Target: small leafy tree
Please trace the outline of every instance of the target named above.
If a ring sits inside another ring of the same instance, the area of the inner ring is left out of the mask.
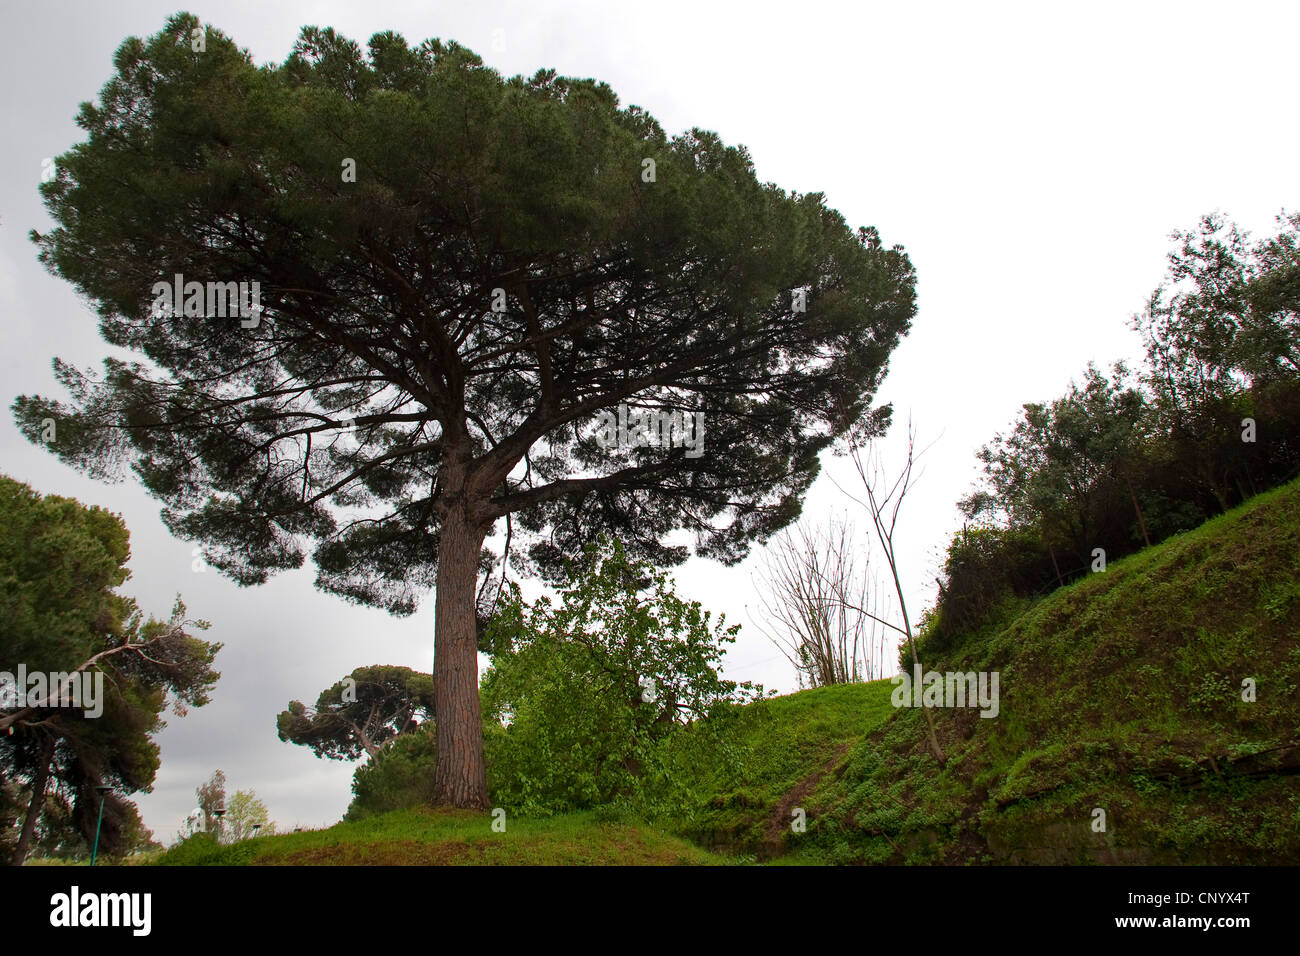
[[[1165,411],[1194,414],[1203,403],[1224,397],[1245,383],[1300,375],[1300,213],[1278,215],[1278,234],[1258,242],[1221,214],[1204,215],[1196,228],[1172,233],[1177,248],[1169,254],[1168,274],[1134,322],[1146,345],[1153,390],[1166,401]]]
[[[239,790],[231,797],[222,820],[222,829],[229,841],[234,842],[249,838],[255,834],[265,836],[275,833],[275,823],[269,819],[269,811],[253,790]]]
[[[560,591],[558,607],[545,596],[529,608],[513,583],[505,587],[498,613],[487,629],[493,664],[481,681],[486,721],[497,724],[488,735],[490,780],[495,801],[521,811],[546,812],[594,806],[638,795],[660,783],[658,744],[696,721],[762,695],[761,686],[724,680],[718,673],[725,645],[734,641],[740,626],[726,627],[722,618],[712,625],[710,613],[676,596],[666,573],[628,557],[619,543],[589,546]]]
[[[1278,217],[1279,231],[1276,235],[1258,244],[1252,252],[1256,270],[1248,281],[1246,294],[1251,319],[1241,337],[1238,364],[1257,381],[1277,377],[1294,379],[1300,376],[1300,212]]]
[[[1222,512],[1232,506],[1232,485],[1240,470],[1221,453],[1226,448],[1240,448],[1238,434],[1243,415],[1250,415],[1245,388],[1300,379],[1300,214],[1278,216],[1279,232],[1271,238],[1252,244],[1247,234],[1220,214],[1205,215],[1196,229],[1173,233],[1178,248],[1170,253],[1168,275],[1133,322],[1143,339],[1147,355],[1146,383],[1151,392],[1161,434],[1190,453],[1179,456],[1200,489],[1212,495]]]
[[[1097,544],[1097,498],[1122,486],[1131,504],[1136,525],[1147,539],[1145,520],[1130,478],[1146,438],[1149,418],[1144,395],[1129,381],[1126,367],[1118,362],[1108,377],[1090,363],[1081,383],[1072,383],[1067,394],[1050,402],[1026,404],[1011,433],[998,436],[978,453],[986,474],[983,485],[961,503],[967,518],[1002,517],[1011,528],[1039,528],[1056,562],[1055,547],[1064,545],[1078,555]]]
[[[224,809],[226,800],[226,793],[225,789],[226,779],[225,773],[218,768],[207,781],[196,788],[196,795],[198,802],[198,807],[201,811],[204,832],[212,832],[217,828],[219,818],[216,811]]]

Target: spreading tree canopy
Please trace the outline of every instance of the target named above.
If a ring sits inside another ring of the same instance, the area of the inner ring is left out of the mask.
[[[375,34],[366,51],[328,29],[305,28],[285,63],[260,68],[226,36],[182,13],[151,39],[128,38],[115,55],[116,74],[77,119],[87,138],[59,158],[42,194],[58,227],[35,238],[43,262],[95,304],[104,340],[137,356],[107,358],[102,376],[55,362],[71,402],[24,395],[13,408],[31,440],[48,440],[47,419],[57,424],[51,450],[90,473],[111,477],[129,462],[176,535],[202,542],[208,562],[244,585],[313,558],[322,590],[405,615],[436,586],[437,797],[447,804],[485,806],[476,649],[478,577],[492,566],[483,544],[501,529],[523,571],[557,572],[565,555],[611,531],[633,556],[669,565],[689,555],[668,533],[688,531],[696,552],[730,563],[794,519],[818,468],[818,454],[851,428],[878,433],[888,412],[871,406],[890,354],[914,315],[914,270],[901,248],[884,248],[875,229],[851,230],[819,193],[791,194],[758,180],[748,153],[699,128],[671,139],[642,108],[622,106],[607,84],[545,72],[505,79],[460,45],[430,39],[413,49],[395,33]],[[698,412],[691,448],[672,425],[651,445],[640,412]],[[594,429],[601,412],[624,417],[615,445]]]
[[[280,740],[308,747],[320,758],[357,760],[363,753],[374,759],[387,742],[429,720],[433,713],[434,690],[432,677],[401,666],[374,665],[356,669],[346,678],[321,692],[313,709],[294,699],[277,717],[277,732]]]

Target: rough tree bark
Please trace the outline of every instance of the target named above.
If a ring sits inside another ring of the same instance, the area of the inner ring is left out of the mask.
[[[29,852],[36,825],[44,808],[46,789],[48,784],[50,763],[53,759],[55,743],[54,738],[47,738],[41,748],[41,758],[36,773],[31,782],[31,798],[19,839],[10,864],[22,867]]]
[[[435,606],[434,702],[437,758],[435,773],[435,803],[463,808],[487,809],[488,804],[478,683],[477,642],[475,599],[480,552],[486,536],[486,525],[472,520],[462,500],[446,510],[441,524]]]

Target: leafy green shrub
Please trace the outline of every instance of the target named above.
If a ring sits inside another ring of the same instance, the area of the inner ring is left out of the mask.
[[[354,821],[386,812],[428,805],[433,802],[433,785],[436,760],[436,746],[433,722],[426,722],[418,730],[398,736],[373,759],[355,770],[352,786],[354,797],[344,817],[344,821]]]
[[[968,528],[955,536],[949,546],[944,566],[945,583],[935,608],[922,617],[918,649],[923,659],[952,650],[958,639],[972,634],[985,624],[1003,617],[1007,608],[1017,598],[1029,597],[1052,586],[1055,576],[1050,554],[1040,535],[1033,528]],[[900,650],[900,664],[907,673],[912,669],[910,650],[904,642]]]
[[[734,641],[738,626],[714,625],[698,603],[681,601],[673,592],[667,575],[645,562],[631,561],[617,542],[589,548],[580,564],[572,565],[557,608],[545,597],[529,608],[513,585],[504,591],[500,608],[488,628],[487,643],[493,650],[492,665],[482,680],[489,787],[493,802],[516,812],[541,815],[616,803],[642,807],[662,803],[673,789],[671,767],[711,732],[696,729],[700,720],[761,695],[761,688],[722,679],[718,673],[724,645]],[[705,759],[703,752],[695,752],[691,759]]]

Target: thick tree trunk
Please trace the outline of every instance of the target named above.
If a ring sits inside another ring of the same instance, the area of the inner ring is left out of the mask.
[[[49,766],[53,757],[54,743],[51,739],[41,749],[41,762],[31,783],[32,794],[22,830],[10,864],[22,867],[29,852],[36,825],[43,810],[49,777]]]
[[[435,803],[463,808],[484,809],[488,807],[478,680],[475,593],[480,552],[487,530],[469,521],[462,504],[456,504],[444,514],[441,529],[436,587],[434,676],[436,740]]]

